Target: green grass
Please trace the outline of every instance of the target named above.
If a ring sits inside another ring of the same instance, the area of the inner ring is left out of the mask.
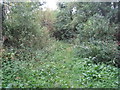
[[[10,61],[10,65],[9,63],[3,63],[4,67],[2,69],[3,73],[3,77],[2,86],[5,87],[12,88],[10,87],[19,88],[28,88],[32,87],[47,88],[53,88],[57,87],[62,88],[117,88],[118,86],[118,70],[116,67],[108,65],[103,64],[99,64],[97,65],[93,64],[91,60],[87,58],[80,58],[75,56],[75,50],[72,45],[61,42],[55,42],[43,52],[40,51],[42,50],[32,51],[36,54],[36,58],[32,60],[23,60],[24,61],[15,60]]]

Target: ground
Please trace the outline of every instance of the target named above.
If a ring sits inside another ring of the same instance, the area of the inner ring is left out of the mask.
[[[26,88],[30,87],[49,88],[53,88],[57,87],[64,88],[94,88],[117,88],[118,86],[118,70],[116,67],[108,65],[102,64],[97,64],[99,65],[93,64],[93,62],[88,58],[80,58],[75,55],[75,49],[74,45],[69,44],[62,42],[56,42],[45,50],[44,52],[41,52],[41,50],[34,51],[35,54],[37,54],[36,58],[33,60],[25,60],[21,61],[17,60],[13,61],[12,64],[6,64],[6,68],[5,65],[2,70],[3,74],[3,87],[9,87],[7,88],[14,87],[18,88],[26,87]]]

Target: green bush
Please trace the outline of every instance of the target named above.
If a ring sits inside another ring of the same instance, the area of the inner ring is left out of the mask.
[[[39,8],[40,7],[36,5],[39,3],[15,3],[11,5],[10,13],[8,13],[3,23],[3,26],[5,30],[3,30],[5,35],[9,37],[9,41],[10,41],[12,45],[10,46],[18,47],[16,48],[23,47],[21,48],[27,47],[42,48],[46,46],[47,44],[48,46],[49,38],[49,33],[46,31],[48,31],[46,27],[45,27],[40,23],[42,22],[40,18],[40,15],[37,13],[41,12],[39,10],[35,10]],[[42,15],[41,16],[42,18]]]
[[[86,23],[82,23],[78,24],[77,28],[79,32],[79,36],[80,34],[79,38],[81,41],[85,41],[98,40],[103,40],[101,41],[105,40],[103,41],[109,40],[113,40],[114,38],[114,33],[116,32],[115,29],[116,26],[114,24],[110,24],[109,19],[107,19],[104,17],[98,14],[96,14],[94,15],[88,19]]]
[[[117,49],[115,45],[116,45],[113,41],[109,42],[98,41],[95,41],[91,42],[83,42],[78,48],[78,52],[77,53],[79,57],[85,58],[89,58],[95,62],[104,62],[112,64],[115,64],[116,60],[116,56],[115,58],[117,50]]]

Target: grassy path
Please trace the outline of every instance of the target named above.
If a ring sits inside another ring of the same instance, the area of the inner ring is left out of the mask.
[[[117,87],[118,83],[118,75],[117,68],[107,65],[101,64],[103,65],[96,65],[92,63],[89,59],[84,59],[77,57],[76,57],[74,52],[75,50],[72,45],[67,44],[62,42],[56,42],[54,45],[47,49],[49,51],[46,53],[40,54],[40,51],[36,51],[37,57],[37,61],[33,60],[29,61],[14,61],[13,66],[15,68],[8,69],[8,65],[7,67],[8,71],[4,71],[4,75],[5,80],[3,82],[3,86],[6,87],[27,87],[52,88],[56,87],[67,88],[87,88],[91,87],[102,88],[106,87],[107,88]],[[9,71],[13,72],[10,74],[8,74]],[[6,72],[7,75],[5,75]]]

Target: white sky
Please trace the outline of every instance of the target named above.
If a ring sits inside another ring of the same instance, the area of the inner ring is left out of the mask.
[[[49,8],[53,10],[57,9],[57,5],[55,4],[57,4],[57,0],[43,0],[47,3],[43,6]]]
[[[70,1],[74,2],[72,1],[83,2],[87,2],[85,1],[94,2],[101,2],[99,1],[106,2],[114,2],[112,1],[117,2],[120,0],[42,0],[47,2],[46,5],[43,6],[51,9],[54,10],[58,9],[57,8],[57,4],[56,6],[57,2],[72,2]]]

